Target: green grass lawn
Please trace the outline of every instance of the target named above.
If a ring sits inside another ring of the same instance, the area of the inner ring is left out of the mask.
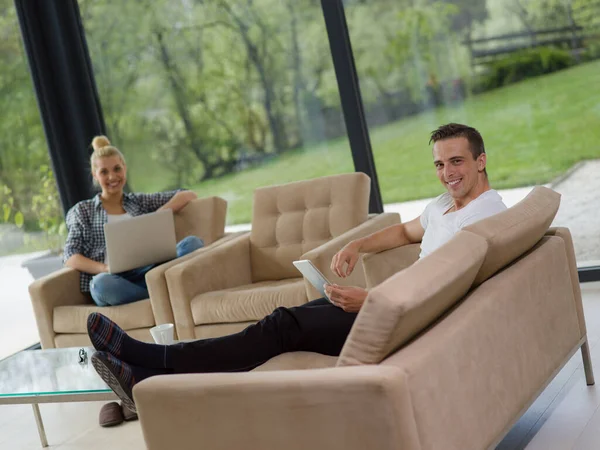
[[[545,183],[563,173],[577,161],[600,157],[600,60],[556,73],[532,79],[473,97],[455,107],[444,107],[370,130],[377,171],[384,202],[391,203],[438,195],[443,189],[435,175],[428,143],[429,133],[439,125],[448,122],[466,123],[479,129],[484,138],[488,155],[488,173],[493,187],[499,189]],[[354,170],[347,138],[342,138],[288,153],[258,167],[190,187],[200,196],[219,195],[229,201],[228,224],[250,222],[253,190],[257,187],[352,171]]]

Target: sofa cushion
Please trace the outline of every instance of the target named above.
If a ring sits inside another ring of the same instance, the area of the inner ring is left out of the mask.
[[[556,214],[560,204],[560,194],[548,188],[541,186],[537,186],[528,194],[526,198],[507,210],[468,226],[463,229],[483,237],[487,240],[489,248],[487,255],[474,282],[476,286],[482,283],[502,268],[517,258],[531,248],[544,236]]]
[[[291,263],[305,253],[315,248],[366,221],[368,217],[370,186],[370,178],[363,173],[351,173],[320,178],[257,189],[254,194],[253,215],[251,237],[251,260],[253,281],[278,280],[297,277],[299,273]]]
[[[307,302],[305,286],[302,278],[295,278],[287,280],[268,281],[244,285],[233,288],[200,294],[192,299],[191,305],[193,320],[196,325],[218,323],[244,322],[258,320],[269,314],[278,307],[283,306],[289,307],[298,306]]]
[[[155,326],[155,321],[151,306],[150,299],[144,300],[118,306],[100,307],[88,304],[84,305],[60,306],[54,308],[53,317],[53,328],[55,333],[87,333],[87,317],[93,312],[99,312],[114,321],[121,327],[126,330],[151,327]]]
[[[247,327],[256,323],[258,321],[254,320],[253,321],[243,322],[237,322],[213,324],[203,324],[194,327],[194,335],[195,339],[206,339],[225,336],[243,331]]]
[[[484,260],[488,246],[485,239],[465,231],[460,231],[451,240],[435,251],[385,281],[370,292],[352,328],[339,357],[338,366],[365,364],[377,364],[433,322],[468,292],[477,273]]]
[[[282,354],[272,358],[254,369],[252,371],[265,371],[288,370],[300,370],[335,367],[338,357],[311,352],[300,352],[291,352]]]

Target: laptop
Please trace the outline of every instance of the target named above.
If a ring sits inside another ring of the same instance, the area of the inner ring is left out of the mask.
[[[119,221],[111,222],[104,224],[104,230],[107,252],[107,258],[110,273],[119,273],[151,264],[159,263],[174,259],[177,255],[176,248],[176,239],[173,214],[172,210],[167,209]]]

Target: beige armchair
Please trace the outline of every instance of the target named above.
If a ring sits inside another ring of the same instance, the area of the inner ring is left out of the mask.
[[[363,173],[351,173],[257,189],[254,195],[252,230],[250,234],[238,237],[169,269],[165,272],[177,332],[180,339],[196,339],[220,336],[239,331],[267,315],[280,306],[290,307],[300,305],[318,296],[311,286],[307,286],[292,262],[299,259],[312,259],[331,282],[348,283],[364,286],[365,282],[362,267],[357,267],[356,275],[345,280],[335,278],[329,269],[331,258],[346,242],[398,222],[399,214],[383,214],[369,218],[368,209],[370,178]]]
[[[150,328],[160,323],[173,322],[173,318],[164,273],[167,269],[230,238],[224,236],[224,231],[227,202],[217,196],[194,200],[174,216],[177,241],[189,235],[197,235],[205,241],[205,247],[182,258],[165,263],[155,268],[146,275],[150,295],[150,299],[119,306],[97,307],[89,295],[80,291],[79,283],[80,273],[68,267],[33,282],[29,287],[30,296],[32,302],[42,347],[49,348],[91,345],[86,330],[86,318],[91,312],[98,311],[109,317],[126,330],[132,336],[143,341],[151,341]]]

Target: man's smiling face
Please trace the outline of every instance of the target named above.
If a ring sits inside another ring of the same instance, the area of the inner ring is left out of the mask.
[[[450,194],[456,200],[462,200],[468,198],[478,185],[486,163],[486,157],[485,153],[481,154],[477,159],[473,158],[467,138],[461,137],[439,140],[434,144],[433,151],[434,164],[436,168],[437,176]]]

